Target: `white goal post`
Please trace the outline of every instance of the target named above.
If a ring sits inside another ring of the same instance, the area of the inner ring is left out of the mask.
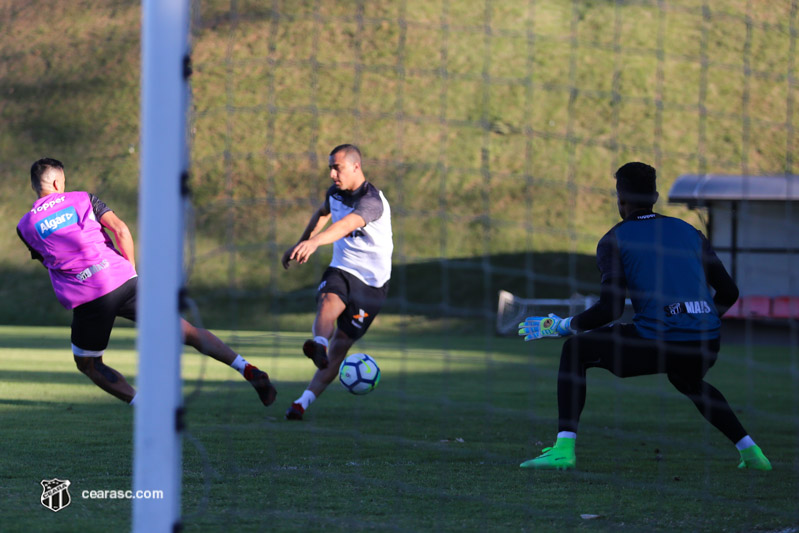
[[[160,491],[164,499],[137,499],[133,500],[132,531],[145,533],[178,531],[180,527],[182,460],[181,440],[182,412],[181,368],[182,338],[180,323],[180,291],[183,284],[183,214],[181,190],[188,163],[186,124],[188,104],[189,0],[142,0],[141,66],[141,146],[139,204],[139,259],[137,265],[140,275],[137,300],[137,348],[139,361],[134,419],[133,494]]]

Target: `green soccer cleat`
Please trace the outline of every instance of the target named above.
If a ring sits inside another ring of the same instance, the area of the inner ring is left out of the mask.
[[[562,438],[557,440],[556,444],[552,447],[544,448],[541,455],[533,459],[524,462],[520,464],[520,468],[530,468],[542,470],[563,470],[574,469],[576,465],[576,458],[574,449],[575,439],[566,439]]]
[[[772,470],[771,463],[758,446],[755,445],[739,451],[741,460],[737,467],[740,469],[750,469],[768,471]]]

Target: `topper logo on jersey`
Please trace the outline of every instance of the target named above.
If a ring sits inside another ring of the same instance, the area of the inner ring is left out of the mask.
[[[56,205],[63,202],[65,199],[65,195],[58,198],[49,202],[46,202],[38,206],[31,209],[30,213],[35,213],[47,210],[52,208]]]
[[[41,220],[37,224],[37,230],[41,238],[45,239],[55,232],[78,222],[78,216],[74,206],[69,206]]]

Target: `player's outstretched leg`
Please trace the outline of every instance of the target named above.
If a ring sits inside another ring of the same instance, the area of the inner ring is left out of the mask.
[[[715,427],[721,431],[739,450],[740,456],[739,469],[772,470],[771,464],[761,450],[747,433],[722,393],[717,389],[702,379],[692,379],[683,375],[671,373],[667,376],[677,390],[689,397],[703,416]]]
[[[135,390],[118,371],[104,364],[102,356],[79,356],[75,355],[74,358],[77,368],[94,382],[99,387],[110,394],[129,404],[136,394]]]
[[[258,394],[260,399],[265,406],[271,405],[276,400],[277,390],[271,382],[267,373],[246,362],[243,374],[245,378],[255,389]]]
[[[769,471],[773,469],[770,462],[757,445],[752,446],[739,451],[740,455],[740,463],[738,464],[738,468],[743,469],[749,469]]]
[[[524,462],[520,464],[520,468],[528,468],[544,470],[563,470],[572,469],[576,467],[575,444],[575,438],[558,438],[554,446],[548,448],[544,448],[541,455],[533,459]]]
[[[268,374],[249,363],[240,355],[235,352],[215,335],[207,330],[195,327],[185,320],[181,319],[184,340],[185,344],[193,347],[198,351],[232,367],[240,373],[255,389],[262,403],[266,406],[271,405],[275,400],[277,393],[276,389],[270,380]]]

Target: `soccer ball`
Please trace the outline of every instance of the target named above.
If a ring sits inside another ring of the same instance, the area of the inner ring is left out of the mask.
[[[376,361],[368,355],[363,353],[355,353],[347,356],[342,363],[339,370],[339,378],[341,383],[351,394],[362,395],[369,393],[376,387],[380,380],[381,373]]]

